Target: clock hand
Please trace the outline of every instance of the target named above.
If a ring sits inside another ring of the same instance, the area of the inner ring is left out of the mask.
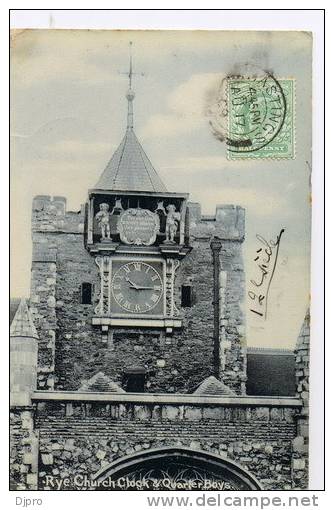
[[[142,286],[137,286],[137,288],[136,286],[137,290],[154,290],[154,287]]]
[[[139,287],[127,277],[125,277],[125,279],[129,284],[130,282],[131,287],[137,290],[139,289]]]
[[[140,286],[131,281],[128,277],[125,277],[125,279],[130,285],[130,286],[136,290],[154,290],[154,287],[150,286]]]

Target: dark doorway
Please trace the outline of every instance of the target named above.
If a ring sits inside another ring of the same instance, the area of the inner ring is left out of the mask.
[[[142,393],[145,391],[146,373],[146,369],[143,367],[131,367],[124,371],[123,380],[123,387],[127,392],[138,393]]]

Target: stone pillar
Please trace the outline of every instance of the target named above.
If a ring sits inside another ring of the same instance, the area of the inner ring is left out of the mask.
[[[225,357],[225,349],[230,348],[232,343],[227,339],[226,327],[228,323],[226,316],[227,302],[227,272],[220,269],[219,274],[219,357],[220,363],[218,375],[218,380],[223,380],[226,362]]]
[[[10,433],[11,463],[10,468],[11,480],[11,489],[16,490],[37,490],[38,457],[38,438],[34,429],[33,410],[31,403],[31,394],[36,389],[37,379],[37,363],[38,335],[25,300],[22,300],[16,313],[10,328],[10,403],[11,407],[10,420]]]
[[[220,363],[221,365],[220,356],[219,338],[220,320],[220,301],[219,297],[220,263],[220,251],[222,247],[222,244],[220,240],[214,237],[210,245],[212,251],[213,261],[213,318],[214,322],[213,339],[213,359],[214,375],[218,380],[220,373]]]
[[[310,326],[310,313],[307,311],[297,342],[295,351],[296,369],[296,393],[302,401],[303,406],[297,418],[297,435],[293,442],[292,475],[293,489],[298,490],[304,490],[308,488],[308,470],[309,440],[309,382]]]
[[[23,299],[18,308],[10,328],[10,397],[11,405],[26,406],[31,404],[31,392],[36,389],[37,377],[37,363],[38,341],[38,335],[25,300]]]

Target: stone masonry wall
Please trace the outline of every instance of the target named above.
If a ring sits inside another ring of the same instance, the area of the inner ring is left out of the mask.
[[[42,236],[34,235],[34,247],[32,260],[31,281],[30,310],[39,336],[38,351],[37,388],[42,389],[54,389],[55,340],[57,327],[56,307],[56,281],[57,277],[56,254],[57,253],[56,246],[52,242],[45,244]]]
[[[110,361],[106,360],[104,356],[109,349],[102,341],[101,331],[91,325],[91,319],[98,301],[98,292],[99,280],[98,269],[94,260],[84,248],[82,235],[74,233],[58,234],[58,259],[57,263],[58,271],[57,298],[57,311],[58,327],[56,357],[57,389],[79,389],[82,380],[88,379],[101,370],[105,370]],[[92,304],[81,304],[81,285],[85,281],[93,284],[94,288]]]
[[[213,258],[210,242],[217,234],[222,240],[221,264],[228,276],[225,297],[226,301],[221,326],[225,332],[224,349],[221,362],[226,369],[221,371],[221,378],[238,393],[244,393],[243,320],[241,304],[243,289],[243,271],[240,246],[244,233],[242,209],[228,206],[218,208],[215,218],[206,218],[201,216],[198,205],[190,203],[190,243],[193,249],[181,263],[175,283],[177,308],[180,309],[181,284],[191,284],[193,288],[193,306],[180,310],[183,317],[183,329],[168,337],[162,330],[114,328],[106,343],[99,327],[90,325],[98,299],[100,280],[98,269],[93,256],[86,251],[83,238],[84,218],[83,208],[79,213],[65,212],[65,198],[41,196],[35,198],[33,205],[33,258],[31,296],[33,317],[40,336],[38,388],[75,390],[101,370],[116,382],[122,384],[123,371],[133,366],[144,366],[147,371],[147,392],[192,392],[203,380],[214,372],[213,305]],[[92,305],[80,304],[80,287],[83,282],[91,282],[94,289]]]
[[[202,266],[205,272],[203,276],[203,283],[206,287],[206,298],[202,301],[203,307],[199,314],[195,314],[198,318],[199,327],[203,323],[203,334],[207,330],[208,348],[213,353],[213,301],[213,253],[209,246],[213,239],[220,245],[219,252],[219,328],[219,371],[218,376],[223,383],[239,394],[246,394],[246,348],[244,302],[245,297],[245,280],[242,248],[245,232],[245,210],[237,206],[217,206],[215,217],[202,217],[199,204],[189,204],[190,212],[190,244],[194,246],[194,254],[192,260],[191,255],[186,258],[184,265],[189,264],[189,273],[193,272],[195,276],[202,268],[197,267],[193,259],[197,258],[197,244],[202,244],[207,250],[202,258]],[[207,320],[208,324],[203,321],[204,316]],[[204,338],[201,330],[201,338]]]
[[[242,255],[242,246],[241,242],[229,241],[223,241],[220,258],[220,286],[219,284],[220,304],[219,337],[220,345],[220,378],[224,384],[234,390],[238,394],[246,394],[247,366],[247,353],[245,319],[244,311],[245,279]]]
[[[93,258],[85,250],[80,236],[69,234],[58,234],[57,278],[57,325],[56,372],[58,389],[78,389],[82,383],[101,370],[119,384],[122,384],[123,371],[133,366],[144,366],[147,371],[147,392],[192,392],[198,384],[212,372],[212,268],[210,264],[211,255],[209,246],[201,244],[184,267],[186,273],[194,274],[193,283],[196,289],[197,301],[193,308],[185,309],[184,329],[168,337],[162,330],[131,328],[114,328],[112,335],[104,343],[100,328],[91,326],[91,320],[97,303],[100,281],[98,270]],[[84,280],[95,285],[95,298],[92,305],[80,305],[79,287]]]
[[[36,490],[38,481],[38,441],[39,443],[38,432],[34,428],[34,409],[30,406],[23,406],[21,407],[12,407],[10,413],[10,486],[10,490]]]
[[[169,362],[175,371],[173,380],[179,382],[176,391],[187,392],[193,392],[200,383],[214,372],[213,309],[213,275],[212,254],[208,240],[200,238],[191,238],[191,244],[193,249],[182,262],[176,280],[176,293],[180,298],[181,286],[191,284],[192,288],[192,307],[181,309],[180,300],[176,300],[177,307],[182,311],[184,328],[180,331],[176,331],[173,336],[172,341],[179,345]]]
[[[40,433],[39,488],[44,489],[46,476],[73,478],[77,473],[90,476],[120,457],[145,450],[167,446],[183,446],[191,449],[207,451],[236,462],[255,476],[265,489],[286,490],[291,488],[291,454],[292,442],[295,436],[295,410],[291,408],[247,407],[240,408],[208,406],[172,405],[90,404],[77,403],[39,404],[36,423]],[[72,486],[72,490],[78,489]]]
[[[55,389],[55,372],[56,338],[58,330],[57,317],[57,292],[58,286],[57,261],[58,253],[64,240],[59,238],[59,234],[66,231],[78,233],[82,238],[83,226],[83,214],[66,213],[66,199],[62,197],[43,196],[34,197],[32,208],[32,236],[33,246],[31,280],[31,292],[30,299],[32,316],[39,335],[38,358],[38,371],[37,388],[42,389]],[[69,245],[66,240],[65,245]]]

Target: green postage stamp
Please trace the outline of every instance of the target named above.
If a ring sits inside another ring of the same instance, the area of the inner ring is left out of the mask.
[[[228,121],[227,156],[230,160],[269,158],[274,159],[291,159],[295,158],[294,115],[294,104],[295,88],[293,79],[277,79],[267,74],[260,78],[252,78],[232,77],[227,80]]]

